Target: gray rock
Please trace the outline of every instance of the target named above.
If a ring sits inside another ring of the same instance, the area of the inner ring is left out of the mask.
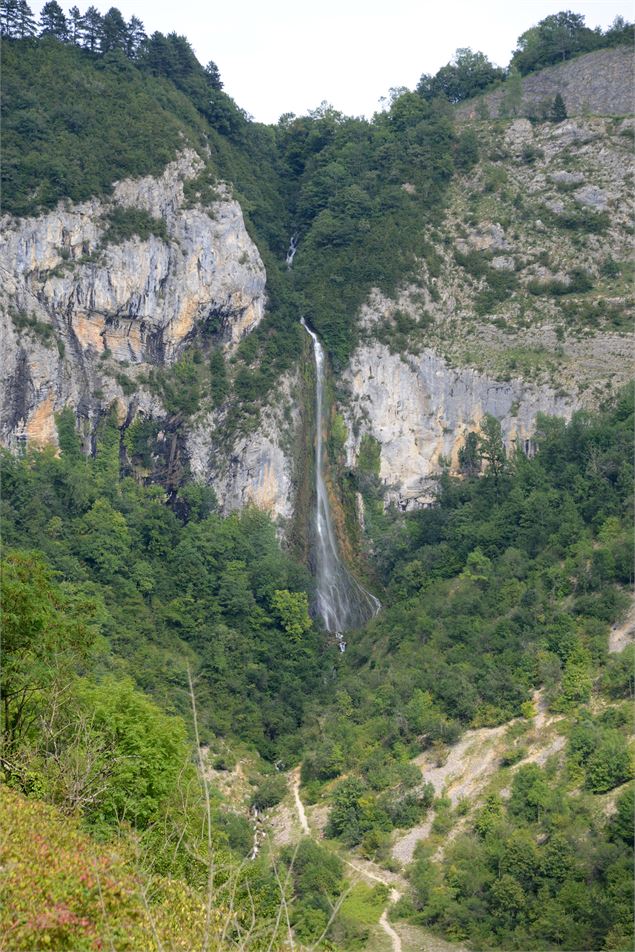
[[[593,185],[587,185],[582,188],[577,190],[573,194],[573,198],[578,204],[596,209],[603,210],[608,207],[608,198],[603,190]]]
[[[531,451],[531,438],[537,413],[541,412],[570,418],[574,401],[557,396],[551,389],[533,387],[523,380],[498,381],[471,368],[451,368],[433,350],[426,350],[416,357],[402,358],[376,342],[359,347],[343,377],[351,394],[350,405],[344,409],[348,430],[347,465],[354,467],[363,434],[371,434],[381,445],[380,476],[387,490],[386,499],[405,510],[430,504],[443,460],[449,461],[451,470],[457,472],[459,451],[468,432],[476,430],[486,413],[500,420],[505,441],[510,449],[518,445]]]
[[[507,271],[515,269],[515,261],[513,257],[507,256],[497,256],[492,259],[491,264],[492,268],[499,271]]]
[[[563,170],[551,173],[550,173],[549,177],[552,182],[557,185],[560,184],[568,186],[578,185],[584,183],[585,179],[584,175],[580,173]]]
[[[158,176],[116,183],[111,201],[94,199],[76,206],[63,203],[46,215],[18,220],[5,216],[0,223],[0,256],[4,277],[0,293],[0,317],[4,345],[0,361],[3,394],[0,409],[0,439],[8,445],[18,439],[38,444],[56,442],[54,413],[69,405],[91,428],[105,407],[116,401],[122,421],[139,410],[157,413],[157,399],[133,381],[151,366],[172,363],[210,317],[218,323],[228,351],[258,324],[264,314],[266,274],[259,253],[246,231],[240,206],[220,184],[220,199],[209,213],[201,207],[186,208],[182,183],[200,170],[203,162],[192,150],[184,152]],[[121,206],[142,209],[165,222],[168,241],[151,235],[145,242],[134,237],[119,244],[101,245],[111,209]],[[20,327],[11,314],[30,314],[51,337]],[[121,384],[121,375],[131,378],[133,394],[126,394]]]

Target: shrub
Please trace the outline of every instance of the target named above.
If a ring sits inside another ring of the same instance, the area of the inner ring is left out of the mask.
[[[263,779],[258,786],[251,799],[251,805],[258,810],[263,810],[278,805],[287,793],[287,783],[284,775],[272,775]]]
[[[146,210],[136,207],[117,206],[109,212],[106,218],[106,228],[102,237],[102,245],[118,244],[137,236],[141,241],[145,241],[152,235],[160,238],[164,241],[168,241],[167,229],[165,220],[152,217]]]

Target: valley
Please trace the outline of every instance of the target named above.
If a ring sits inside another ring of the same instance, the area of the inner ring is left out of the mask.
[[[620,952],[632,948],[635,644],[633,597],[633,223],[632,23],[592,29],[568,10],[526,26],[505,68],[467,48],[411,89],[393,88],[373,117],[344,115],[328,103],[269,125],[255,121],[227,93],[215,62],[203,67],[185,35],[153,32],[119,12],[44,5],[37,25],[28,4],[2,3],[3,198],[0,222],[0,512],[2,535],[2,666],[0,670],[0,949],[132,952],[459,952],[491,950]]]

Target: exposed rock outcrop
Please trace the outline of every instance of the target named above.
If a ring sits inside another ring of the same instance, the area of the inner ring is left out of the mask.
[[[569,115],[627,115],[633,112],[633,99],[634,63],[631,44],[594,51],[525,76],[522,81],[522,104],[519,111],[524,115],[544,115],[551,106],[556,95],[560,94],[563,98]],[[473,118],[485,109],[487,114],[492,117],[504,115],[508,87],[504,83],[500,88],[477,98],[461,104],[455,112],[460,119]]]
[[[7,217],[0,223],[0,259],[3,280],[0,295],[0,315],[4,345],[0,371],[4,395],[0,416],[0,439],[9,444],[20,438],[39,444],[55,441],[54,413],[69,404],[89,430],[104,408],[119,400],[124,419],[132,404],[154,415],[161,411],[157,399],[136,382],[150,366],[174,363],[184,346],[198,336],[212,333],[230,349],[261,321],[265,306],[265,271],[258,251],[246,232],[240,205],[231,198],[228,188],[219,185],[219,200],[208,210],[187,204],[183,182],[194,177],[203,165],[197,154],[187,150],[158,177],[118,182],[109,201],[94,200],[73,206],[61,204],[55,211],[41,217],[18,220]],[[112,211],[123,208],[140,211],[161,225],[162,238],[152,234],[147,238],[106,242]]]
[[[251,504],[267,511],[282,525],[290,521],[294,514],[295,484],[293,445],[300,426],[301,406],[298,377],[296,373],[285,375],[279,383],[271,403],[263,409],[256,430],[246,435],[238,435],[230,447],[217,444],[220,418],[213,414],[207,416],[188,431],[187,442],[191,469],[194,476],[202,481],[210,481],[214,487],[221,511],[226,513],[240,509]]]
[[[386,500],[394,502],[403,510],[423,506],[431,500],[435,481],[444,460],[456,472],[459,452],[468,432],[476,430],[486,413],[500,420],[504,438],[510,449],[519,444],[527,453],[532,451],[531,439],[537,412],[570,418],[573,404],[571,398],[558,397],[552,390],[533,387],[519,378],[505,382],[492,379],[472,369],[450,367],[433,351],[427,349],[417,356],[401,357],[377,342],[359,347],[343,379],[350,389],[350,400],[346,412],[349,434],[346,448],[348,465],[354,468],[362,437],[367,433],[380,444],[380,477],[386,488]]]

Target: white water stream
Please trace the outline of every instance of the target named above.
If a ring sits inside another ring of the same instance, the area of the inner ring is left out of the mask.
[[[286,262],[287,268],[292,269],[294,257],[297,249],[298,241],[298,235],[294,234],[291,238],[288,250],[286,257]]]
[[[342,652],[346,646],[342,635],[347,630],[359,627],[379,612],[382,604],[353,577],[341,559],[334,530],[328,494],[324,476],[324,456],[323,439],[325,427],[324,395],[325,377],[325,361],[323,348],[316,334],[310,329],[302,318],[300,322],[312,339],[316,370],[316,435],[315,458],[316,500],[315,525],[316,589],[316,609],[328,632],[336,636]]]

